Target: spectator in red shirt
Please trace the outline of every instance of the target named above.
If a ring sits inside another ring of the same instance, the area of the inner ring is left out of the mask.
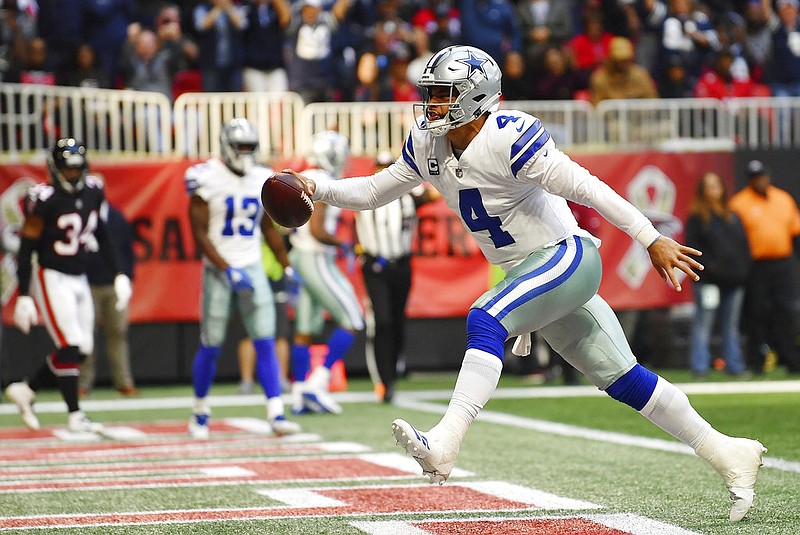
[[[574,57],[574,65],[577,70],[589,73],[604,62],[608,56],[609,45],[613,35],[605,29],[602,14],[598,9],[589,9],[584,16],[584,31],[571,38],[567,43],[567,47]]]
[[[702,75],[695,85],[693,93],[696,98],[714,98],[721,99],[733,97],[747,97],[756,95],[756,85],[749,80],[738,80],[733,77],[731,69],[734,59],[733,53],[725,47],[716,54],[711,70]]]
[[[412,23],[415,28],[423,29],[430,37],[440,31],[446,34],[454,41],[460,34],[460,15],[458,10],[453,4],[451,0],[433,0],[428,4],[424,4],[420,8],[413,16]],[[431,48],[438,50],[435,46]]]
[[[8,81],[25,84],[46,85],[56,85],[57,81],[55,70],[48,56],[48,48],[44,39],[36,37],[30,40],[26,48],[26,52],[24,60],[18,67],[10,72]]]

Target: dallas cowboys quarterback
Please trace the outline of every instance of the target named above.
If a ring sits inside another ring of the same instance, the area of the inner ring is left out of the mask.
[[[479,244],[488,261],[503,268],[507,276],[474,303],[467,317],[467,348],[449,406],[441,421],[428,432],[418,431],[402,419],[392,422],[396,442],[415,458],[432,483],[448,479],[468,427],[493,394],[501,372],[504,341],[516,335],[515,353],[529,340],[529,332],[538,330],[550,345],[608,395],[638,410],[643,416],[690,447],[722,476],[733,502],[729,519],[742,520],[752,506],[756,479],[765,449],[757,440],[729,437],[717,431],[694,410],[684,392],[636,362],[614,312],[597,293],[601,277],[599,241],[577,225],[566,200],[590,206],[646,248],[656,272],[680,291],[676,268],[696,280],[702,267],[693,257],[701,253],[660,234],[649,220],[611,188],[559,150],[538,118],[518,111],[498,110],[501,88],[501,72],[495,61],[482,50],[466,46],[450,46],[431,56],[418,83],[424,95],[418,120],[394,165],[371,176],[318,184],[306,181],[314,199],[349,209],[372,209],[393,200],[424,181],[430,182],[443,196]]]

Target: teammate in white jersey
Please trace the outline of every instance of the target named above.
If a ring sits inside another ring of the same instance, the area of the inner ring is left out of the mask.
[[[439,423],[428,432],[420,432],[403,420],[393,421],[393,432],[399,444],[416,459],[432,482],[443,483],[453,468],[462,440],[470,424],[493,394],[501,372],[504,343],[509,337],[518,336],[515,352],[520,353],[531,331],[539,331],[552,347],[609,396],[631,406],[648,419],[689,446],[721,475],[732,499],[731,521],[742,520],[752,506],[756,479],[765,449],[757,440],[729,437],[717,431],[695,411],[682,391],[636,362],[614,312],[597,293],[602,273],[597,239],[578,227],[566,200],[590,206],[646,248],[657,273],[680,291],[676,268],[697,281],[702,267],[692,256],[702,254],[659,234],[651,222],[610,187],[559,151],[538,119],[522,112],[496,109],[501,93],[501,73],[494,59],[479,49],[463,46],[445,47],[428,61],[418,84],[424,95],[420,117],[403,147],[401,157],[389,168],[374,175],[337,182],[307,183],[314,199],[349,209],[373,209],[399,196],[425,181],[432,183],[476,239],[488,261],[503,268],[507,276],[474,303],[467,317],[467,349],[448,409]]]
[[[336,234],[341,209],[316,202],[314,213],[309,222],[294,231],[289,237],[292,248],[289,258],[304,282],[295,309],[295,332],[291,356],[293,379],[293,412],[341,413],[341,407],[329,394],[330,369],[336,362],[340,361],[353,345],[356,332],[364,328],[363,316],[352,285],[336,264],[337,249],[343,248],[346,254],[352,254],[352,245],[344,243]],[[349,153],[349,142],[344,136],[332,131],[325,131],[314,135],[307,159],[313,168],[306,171],[306,175],[319,183],[336,181],[340,177]],[[328,350],[324,363],[316,368],[307,376],[310,366],[310,345],[316,336],[320,335],[324,326],[324,310],[329,313],[338,326],[331,334],[326,343]]]
[[[203,254],[203,261],[200,345],[193,362],[193,385],[195,397],[189,432],[195,438],[208,438],[210,409],[205,399],[214,380],[216,365],[226,333],[231,307],[235,304],[238,308],[248,335],[252,339],[256,352],[256,373],[266,396],[267,418],[275,435],[299,433],[299,425],[284,418],[284,405],[280,395],[280,373],[274,345],[276,316],[273,295],[261,264],[261,233],[281,263],[291,272],[282,239],[269,217],[265,215],[259,199],[262,185],[273,172],[268,167],[257,165],[258,134],[254,126],[245,119],[233,119],[223,126],[220,138],[223,160],[212,159],[189,168],[185,174],[187,192],[191,196],[189,214],[194,239]]]

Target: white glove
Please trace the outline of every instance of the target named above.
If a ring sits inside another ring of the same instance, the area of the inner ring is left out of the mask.
[[[36,307],[32,297],[25,295],[21,295],[17,297],[13,318],[16,325],[23,333],[28,334],[32,325],[38,325],[38,317]]]
[[[532,346],[531,335],[530,333],[525,333],[517,337],[514,344],[512,348],[512,352],[513,354],[521,357],[525,357],[529,355],[531,351]]]
[[[132,295],[132,288],[130,279],[125,274],[118,274],[114,280],[114,287],[116,298],[115,310],[122,311],[127,307]]]

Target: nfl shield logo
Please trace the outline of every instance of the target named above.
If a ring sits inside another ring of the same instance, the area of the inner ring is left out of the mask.
[[[463,176],[463,172],[462,168],[455,168],[455,174],[457,178],[462,178]]]

